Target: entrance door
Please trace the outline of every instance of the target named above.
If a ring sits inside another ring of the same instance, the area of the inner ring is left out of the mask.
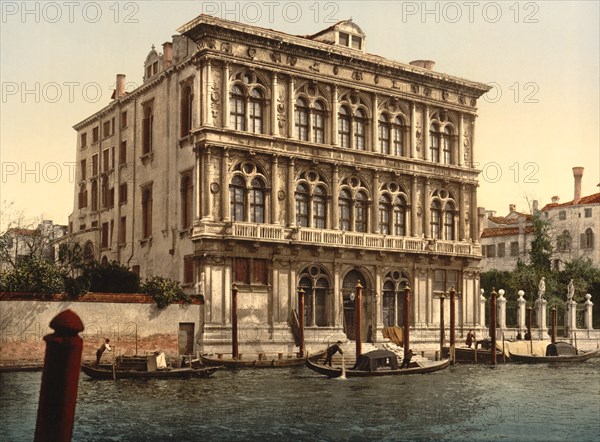
[[[362,294],[363,302],[361,314],[362,318],[361,331],[362,341],[367,341],[367,334],[369,318],[365,306],[367,303],[365,302],[367,294],[371,292],[370,291],[367,286],[366,278],[364,276],[359,270],[352,270],[344,277],[342,289],[343,290],[344,318],[345,332],[349,340],[356,340],[356,328],[355,319],[356,315],[355,306],[355,301],[354,297],[356,292],[356,285],[359,280],[363,287]]]
[[[178,343],[179,349],[179,354],[185,355],[190,354],[194,354],[194,323],[179,323]]]

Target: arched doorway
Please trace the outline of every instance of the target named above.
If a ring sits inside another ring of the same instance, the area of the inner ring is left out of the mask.
[[[364,273],[357,269],[353,269],[346,274],[343,280],[342,288],[344,315],[344,331],[349,339],[356,340],[356,323],[355,298],[356,286],[359,280],[363,288],[362,292],[361,329],[361,333],[362,341],[370,341],[368,333],[369,329],[372,325],[371,317],[372,315],[371,307],[372,289],[369,281]]]

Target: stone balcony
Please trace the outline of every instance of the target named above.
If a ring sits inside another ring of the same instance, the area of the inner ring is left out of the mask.
[[[309,245],[319,247],[345,248],[366,250],[456,256],[472,257],[476,259],[481,258],[481,244],[468,241],[450,241],[367,233],[299,227],[287,227],[271,224],[261,224],[241,222],[202,222],[194,227],[192,234],[192,240],[208,239],[241,240],[259,241],[266,243],[276,243],[292,245],[297,244]]]

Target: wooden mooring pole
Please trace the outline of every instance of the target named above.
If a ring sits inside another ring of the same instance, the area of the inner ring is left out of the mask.
[[[79,316],[69,309],[68,309],[55,316],[50,323],[50,327],[56,331],[44,337],[46,348],[42,377],[34,442],[67,442],[71,440],[72,436],[83,345],[83,339],[77,334],[85,329]]]
[[[299,319],[300,333],[300,337],[299,356],[304,358],[305,352],[305,291],[299,286],[298,295],[299,299],[298,304],[299,313],[298,311]]]
[[[361,318],[362,296],[362,290],[363,288],[359,280],[355,288],[356,291],[355,296],[355,308],[356,322],[355,326],[356,342],[356,360],[362,353],[362,346],[361,342],[362,338],[361,333]]]
[[[491,354],[490,352],[491,360],[491,364],[495,366],[497,362],[496,353],[496,314],[497,316],[496,307],[496,298],[497,294],[494,287],[490,295],[490,320],[489,331],[491,342]]]
[[[231,289],[231,309],[232,331],[232,359],[238,359],[239,357],[238,329],[237,302],[238,298],[238,289],[236,284],[234,283]]]
[[[403,320],[403,340],[404,360],[407,360],[409,349],[410,351],[410,335],[409,331],[410,327],[410,295],[411,289],[407,284],[404,290],[404,297]]]

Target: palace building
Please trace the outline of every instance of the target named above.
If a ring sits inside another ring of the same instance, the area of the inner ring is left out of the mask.
[[[353,21],[342,21],[314,35],[297,36],[202,15],[182,26],[172,41],[163,44],[161,55],[153,49],[146,58],[142,85],[126,93],[124,75],[118,75],[112,103],[74,126],[78,134],[76,195],[70,221],[70,239],[80,243],[88,255],[102,261],[115,260],[139,272],[141,276],[160,275],[181,281],[187,291],[204,296],[204,314],[197,344],[215,351],[231,348],[231,285],[237,283],[240,344],[290,351],[294,349],[293,324],[297,321],[298,287],[305,291],[306,346],[354,337],[354,291],[358,280],[363,285],[361,336],[379,342],[384,326],[402,326],[403,288],[411,286],[410,314],[414,340],[433,338],[438,331],[440,295],[455,286],[457,293],[457,322],[459,329],[480,327],[479,264],[481,257],[474,148],[477,99],[489,89],[487,85],[435,72],[431,61],[397,62],[367,53],[365,33]]]

